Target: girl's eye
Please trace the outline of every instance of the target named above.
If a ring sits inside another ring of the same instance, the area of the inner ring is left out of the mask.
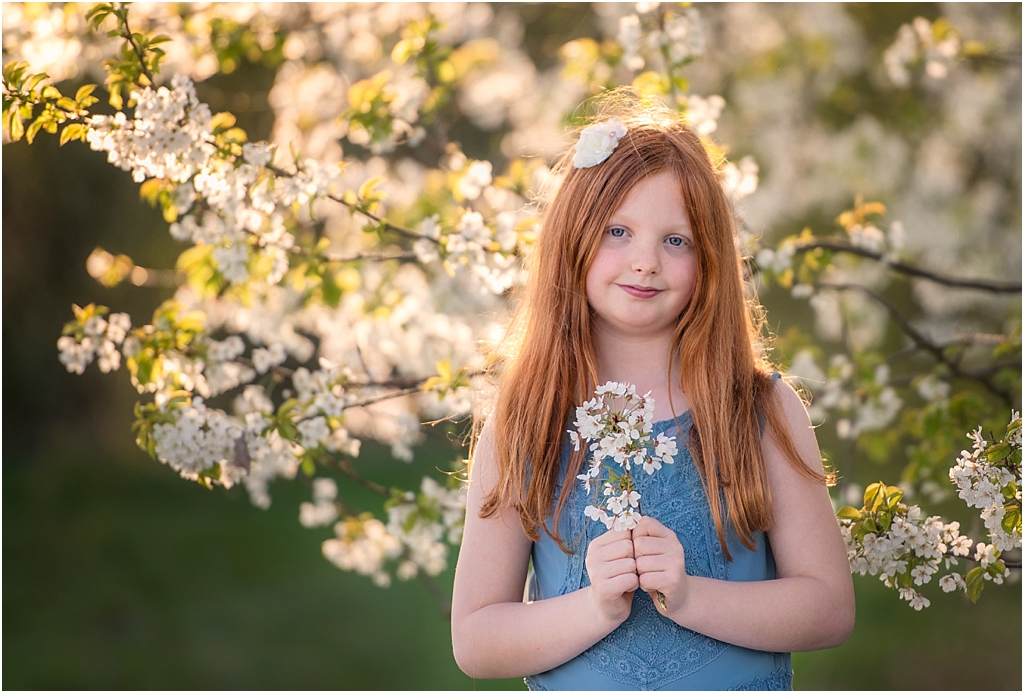
[[[607,232],[611,236],[617,238],[625,237],[626,233],[625,229],[618,227],[610,227]]]
[[[670,236],[666,241],[670,246],[677,247],[681,247],[685,245],[688,240],[681,236]]]

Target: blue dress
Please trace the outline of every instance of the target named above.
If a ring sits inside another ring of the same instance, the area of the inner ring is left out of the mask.
[[[759,651],[728,644],[685,628],[662,616],[648,595],[639,589],[634,595],[630,616],[613,632],[575,658],[553,669],[525,678],[530,690],[791,690],[792,682],[790,654]],[[649,475],[640,470],[633,478],[641,497],[641,510],[676,532],[685,552],[687,574],[725,580],[744,581],[773,579],[777,573],[766,534],[755,534],[755,551],[745,548],[727,522],[727,539],[732,561],[727,561],[716,532],[700,477],[685,444],[691,417],[686,413],[675,420],[654,423],[652,438],[663,432],[675,436],[679,451],[674,462]],[[533,570],[527,590],[530,601],[560,596],[591,584],[583,564],[589,542],[606,530],[602,523],[587,520],[583,512],[590,500],[578,480],[573,479],[558,527],[560,536],[572,553],[566,555],[544,531],[532,549]],[[556,485],[555,500],[564,492],[565,472],[571,447],[567,439],[563,445],[561,483]]]

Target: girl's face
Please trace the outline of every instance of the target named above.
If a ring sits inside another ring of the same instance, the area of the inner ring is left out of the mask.
[[[604,231],[585,281],[587,300],[602,330],[620,333],[624,337],[671,337],[678,319],[690,300],[694,289],[697,267],[693,236],[680,192],[680,185],[674,173],[665,171],[643,179],[632,188],[613,215]]]

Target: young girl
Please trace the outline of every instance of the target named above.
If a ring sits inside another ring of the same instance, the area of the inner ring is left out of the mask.
[[[846,551],[830,503],[814,434],[801,400],[759,354],[757,315],[745,296],[730,207],[700,140],[669,112],[636,109],[588,128],[558,166],[565,177],[547,210],[524,299],[512,324],[516,350],[503,371],[495,412],[480,434],[471,471],[466,526],[455,578],[452,620],[454,655],[462,671],[475,678],[524,677],[531,689],[790,689],[790,652],[839,646],[854,624],[854,598]],[[664,432],[679,440],[677,461],[653,474],[634,474],[644,517],[633,531],[609,531],[582,513],[592,499],[577,480],[586,451],[575,452],[566,435],[576,406],[592,397],[595,387],[609,380],[631,384],[655,399],[654,435]]]

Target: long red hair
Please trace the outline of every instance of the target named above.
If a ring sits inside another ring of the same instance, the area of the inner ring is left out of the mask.
[[[565,433],[575,407],[590,397],[597,384],[596,361],[585,284],[586,275],[610,217],[636,183],[654,173],[674,172],[694,237],[698,271],[692,298],[678,319],[669,360],[669,378],[677,377],[690,405],[692,424],[686,443],[701,476],[719,539],[727,555],[724,512],[744,545],[753,549],[753,533],[768,530],[773,513],[761,442],[761,421],[794,467],[804,475],[824,483],[826,478],[806,467],[795,450],[772,383],[771,367],[760,349],[762,321],[758,303],[745,297],[741,260],[735,241],[733,212],[707,152],[699,138],[668,110],[618,106],[616,114],[628,130],[608,159],[596,167],[574,169],[571,149],[555,167],[564,178],[545,213],[542,229],[532,255],[527,288],[509,329],[510,354],[501,376],[493,421],[493,440],[500,478],[481,508],[481,517],[490,517],[506,506],[518,511],[525,534],[537,541],[541,527],[565,548],[558,535],[557,518],[568,493],[560,494],[551,531],[545,523],[552,511]],[[565,479],[574,480],[583,462],[583,451],[571,455]]]

